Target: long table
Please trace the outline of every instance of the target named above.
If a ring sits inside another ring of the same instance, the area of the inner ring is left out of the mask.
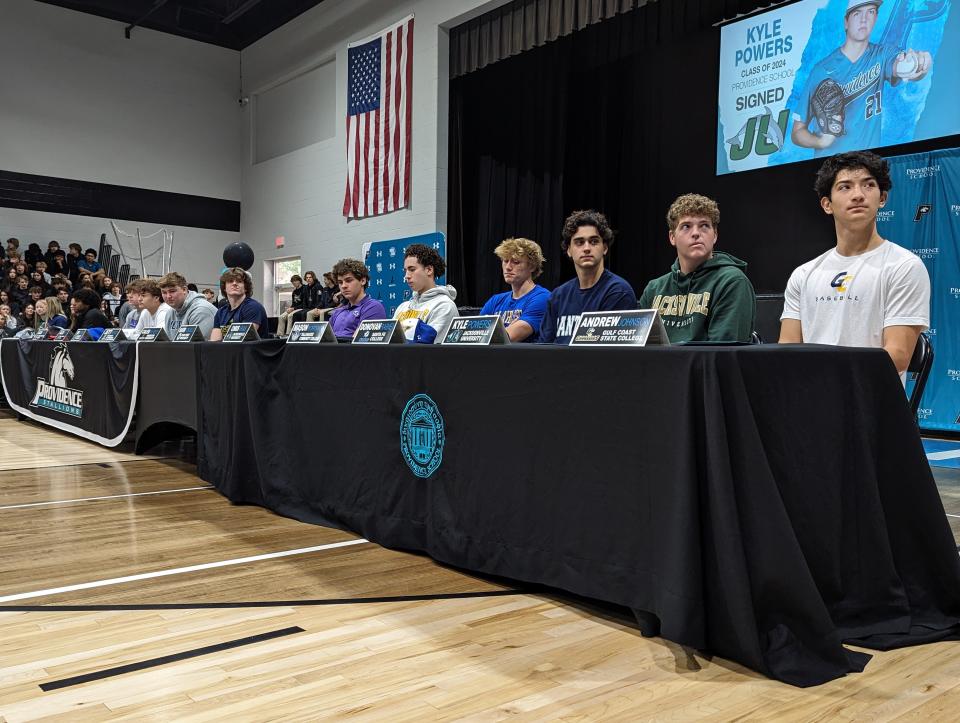
[[[388,547],[422,551],[441,561],[476,571],[539,583],[633,608],[646,631],[738,661],[773,678],[803,687],[862,669],[870,656],[844,648],[843,641],[880,649],[951,638],[960,632],[960,560],[897,374],[884,351],[810,346],[636,349],[484,348],[297,346],[268,341],[241,347],[204,345],[199,358],[198,473],[233,501],[259,504],[300,520],[346,528]]]
[[[870,656],[844,648],[844,641],[881,649],[959,637],[960,627],[960,560],[898,377],[885,351],[811,346],[702,347],[647,349],[567,349],[518,345],[499,348],[300,346],[264,341],[250,344],[139,345],[138,452],[175,427],[198,430],[198,473],[234,502],[255,503],[300,520],[348,529],[384,546],[419,551],[460,567],[554,587],[633,608],[643,631],[732,659],[791,685],[813,685],[863,668]],[[123,356],[121,346],[70,344],[78,369],[89,369],[97,359]],[[4,380],[14,349],[4,340]]]

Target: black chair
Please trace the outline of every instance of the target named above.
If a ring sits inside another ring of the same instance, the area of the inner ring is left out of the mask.
[[[934,350],[927,334],[922,332],[918,338],[913,354],[907,369],[908,378],[914,380],[914,385],[909,397],[909,402],[912,413],[916,417],[925,386],[931,370],[934,358]]]
[[[758,336],[762,339],[762,343],[777,343],[779,338],[780,322],[780,316],[783,310],[784,298],[783,294],[756,294],[756,308],[755,329]]]

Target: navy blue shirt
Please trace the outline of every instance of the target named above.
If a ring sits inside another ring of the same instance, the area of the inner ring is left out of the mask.
[[[540,330],[540,339],[541,343],[568,344],[581,313],[590,311],[635,310],[637,306],[636,296],[631,286],[622,278],[605,269],[596,283],[591,288],[580,289],[578,278],[573,278],[553,290],[548,301],[547,308]]]
[[[267,316],[264,307],[257,301],[248,297],[235,309],[231,309],[230,303],[225,303],[218,309],[214,319],[214,328],[219,327],[225,336],[228,327],[233,323],[250,322],[258,324],[258,333],[261,338],[269,337],[269,328]]]

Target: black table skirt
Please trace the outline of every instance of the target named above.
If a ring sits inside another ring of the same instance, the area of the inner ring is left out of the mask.
[[[455,566],[555,587],[650,613],[667,639],[724,656],[791,685],[811,686],[862,668],[870,657],[844,649],[843,640],[881,649],[951,638],[960,630],[960,560],[898,377],[884,351],[812,346],[643,349],[484,348],[296,346],[267,341],[239,346],[206,344],[199,347],[198,472],[231,500],[259,504],[300,520],[342,527],[388,547],[418,550]],[[418,392],[431,396],[443,417],[446,437],[441,466],[426,479],[415,476],[401,455],[400,420],[406,403]]]

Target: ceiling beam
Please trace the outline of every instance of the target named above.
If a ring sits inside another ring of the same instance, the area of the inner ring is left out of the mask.
[[[132,30],[138,26],[157,10],[164,6],[169,0],[155,0],[153,6],[142,16],[130,25],[126,26],[124,31],[126,39],[130,39]]]
[[[240,6],[223,18],[221,22],[224,24],[229,24],[241,16],[260,3],[262,0],[247,0],[240,5]]]

